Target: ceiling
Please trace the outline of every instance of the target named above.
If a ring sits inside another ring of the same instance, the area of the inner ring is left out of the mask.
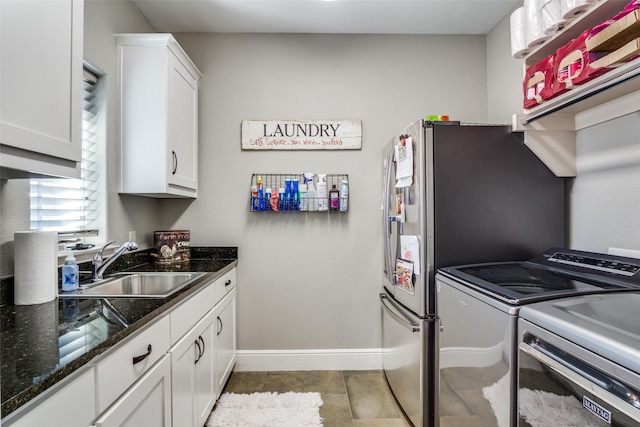
[[[337,0],[333,1],[313,0],[133,0],[158,32],[266,33],[322,33],[367,34],[486,34],[522,0]]]

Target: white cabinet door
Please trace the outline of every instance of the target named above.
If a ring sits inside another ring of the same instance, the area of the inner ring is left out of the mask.
[[[143,426],[164,427],[171,427],[172,423],[171,416],[171,364],[169,356],[167,354],[142,377],[96,421],[95,427],[139,427]]]
[[[236,288],[231,290],[214,310],[216,315],[217,333],[216,376],[218,393],[221,393],[231,373],[236,361]]]
[[[195,387],[194,385],[195,369],[194,365],[198,355],[198,350],[193,339],[192,334],[188,334],[175,348],[170,351],[172,364],[172,410],[173,424],[188,427],[195,426],[195,415],[194,402]]]
[[[215,378],[216,358],[215,324],[212,312],[205,320],[201,328],[201,332],[199,336],[202,346],[202,354],[195,364],[196,371],[195,388],[195,403],[197,423],[198,427],[203,426],[217,399],[217,391]]]
[[[1,146],[0,166],[11,169],[2,173],[10,177],[19,172],[80,177],[81,143],[83,50],[83,0],[22,1],[4,0],[0,2],[0,124]]]
[[[155,34],[117,34],[116,38],[119,46],[119,77],[121,112],[121,163],[120,192],[160,198],[169,197],[197,197],[197,164],[198,156],[197,123],[198,81],[201,75],[171,34]]]
[[[169,184],[193,189],[197,189],[197,105],[198,101],[197,94],[197,83],[187,69],[172,52],[169,56],[169,80],[168,84],[169,102],[168,127],[168,145],[170,152],[170,167]]]
[[[216,354],[215,313],[211,310],[194,328],[183,337],[170,352],[172,361],[172,390],[173,420],[174,426],[197,427],[202,427],[215,403],[217,396],[216,384],[214,371]]]

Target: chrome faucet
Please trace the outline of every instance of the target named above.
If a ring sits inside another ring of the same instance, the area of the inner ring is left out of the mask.
[[[116,241],[112,240],[107,243],[97,251],[93,258],[93,282],[98,281],[103,279],[103,275],[106,268],[110,265],[123,253],[128,250],[129,251],[138,249],[138,245],[134,242],[130,241],[123,244],[117,249],[105,260],[102,255],[105,248]]]

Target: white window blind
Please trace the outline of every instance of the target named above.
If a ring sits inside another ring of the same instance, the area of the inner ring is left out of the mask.
[[[101,104],[96,97],[96,89],[98,85],[98,76],[85,68],[83,76],[83,97],[84,95],[82,126],[82,148],[81,179],[31,179],[30,184],[30,226],[32,230],[55,231],[70,236],[78,236],[97,235],[98,223],[99,205],[101,201],[100,191],[99,134],[98,130]]]

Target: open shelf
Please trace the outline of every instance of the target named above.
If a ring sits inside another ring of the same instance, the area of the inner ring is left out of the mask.
[[[595,107],[618,98],[629,93],[640,90],[640,57],[626,63],[582,85],[575,86],[570,90],[535,107],[524,111],[526,118],[524,124],[534,121],[541,117],[560,111],[566,114],[575,114]]]
[[[627,94],[640,90],[640,79],[636,78],[640,75],[640,57],[634,60],[627,62],[584,84],[575,86],[568,91],[541,104],[530,109],[524,110],[524,116],[520,120],[525,125],[548,115],[558,112],[565,114],[576,114],[598,106]],[[525,65],[529,66],[549,55],[586,30],[595,26],[621,12],[629,2],[625,0],[604,0],[593,4],[591,8],[581,15],[577,17],[551,38],[536,48],[525,57]]]
[[[604,74],[584,84],[575,86],[566,92],[539,105],[513,116],[513,131],[525,133],[525,143],[549,168],[556,176],[573,177],[577,175],[576,160],[576,131],[581,129],[640,110],[640,105],[637,101],[640,96],[640,57],[609,70]],[[603,0],[593,4],[589,10],[577,17],[552,37],[531,51],[525,58],[525,68],[550,55],[583,32],[618,14],[627,6],[629,0]]]
[[[591,28],[622,11],[629,2],[628,0],[602,0],[592,5],[590,9],[575,18],[566,26],[542,44],[531,51],[525,58],[525,64],[531,65],[547,56],[556,52],[556,50],[578,36],[587,29]]]

